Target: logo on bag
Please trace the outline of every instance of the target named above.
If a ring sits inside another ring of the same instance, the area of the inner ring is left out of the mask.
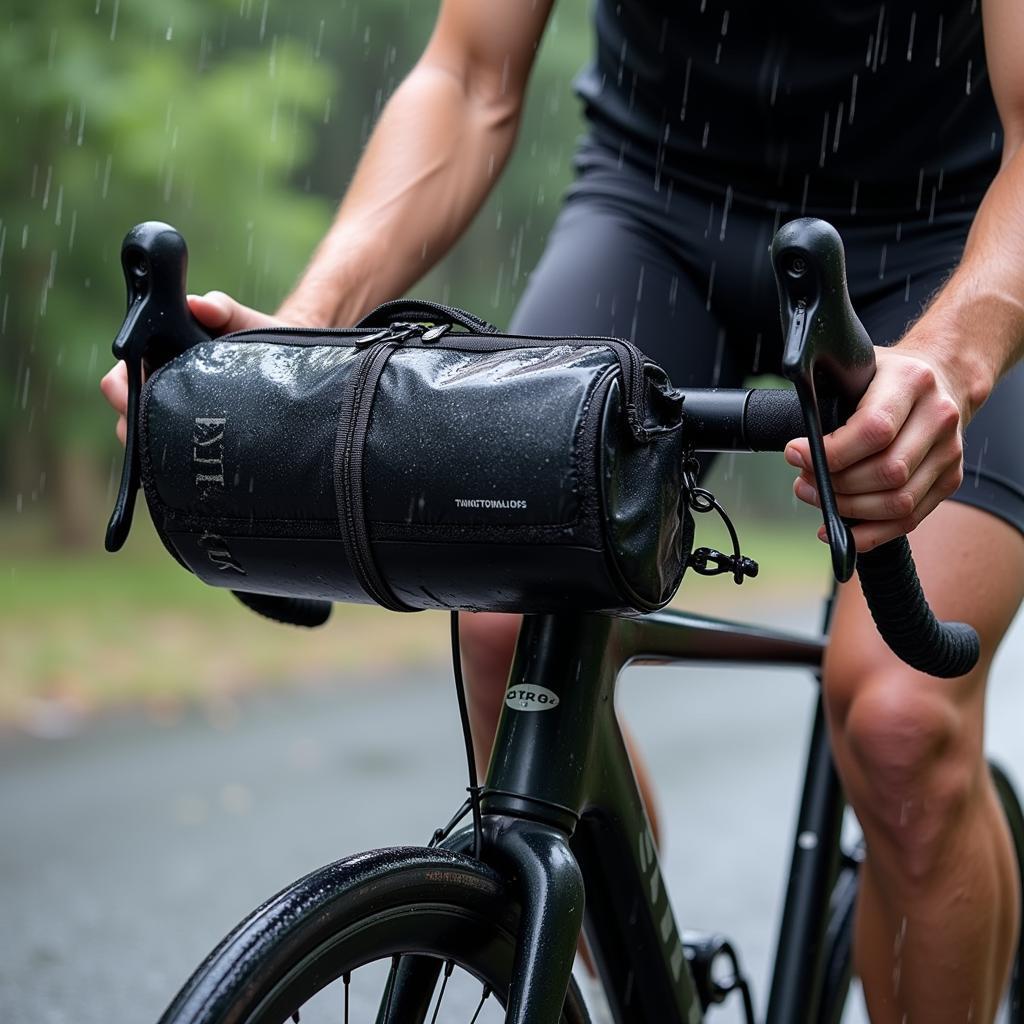
[[[505,703],[509,708],[519,711],[543,711],[550,710],[558,706],[560,702],[559,696],[552,691],[542,686],[534,684],[523,684],[510,688],[506,694]]]
[[[527,509],[527,501],[523,499],[486,499],[454,498],[456,508],[485,509]]]
[[[203,494],[208,493],[213,486],[225,487],[224,469],[224,441],[226,418],[208,417],[195,417],[192,440],[193,450],[192,462],[196,488]]]
[[[198,544],[205,552],[210,562],[221,571],[232,571],[244,576],[248,575],[231,553],[225,539],[219,535],[211,533],[205,533],[198,539]]]

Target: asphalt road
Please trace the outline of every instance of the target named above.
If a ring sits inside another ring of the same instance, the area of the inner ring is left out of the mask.
[[[227,930],[266,896],[318,865],[363,848],[424,841],[462,799],[461,746],[450,679],[438,671],[407,679],[356,679],[247,698],[238,705],[162,725],[131,715],[105,720],[63,739],[3,738],[0,745],[0,1019],[5,1024],[114,1024],[155,1020],[185,977]],[[723,670],[636,669],[627,673],[620,688],[621,707],[648,754],[658,784],[666,835],[662,865],[681,926],[722,931],[738,941],[762,1008],[813,691],[811,682],[800,673]],[[990,747],[1024,780],[1024,621],[1018,620],[997,665],[990,709]],[[711,1018],[724,1024],[740,1019],[731,1009]]]

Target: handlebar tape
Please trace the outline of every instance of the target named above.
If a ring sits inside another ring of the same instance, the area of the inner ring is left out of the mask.
[[[744,438],[751,451],[782,451],[791,440],[806,435],[801,409],[795,392],[791,390],[765,389],[756,389],[750,392],[744,415]]]
[[[893,652],[903,661],[918,671],[942,678],[954,678],[965,674],[975,668],[980,655],[980,640],[972,626],[958,622],[940,622],[929,607],[920,584],[906,537],[899,537],[872,550],[857,554],[857,568],[863,593],[878,631]]]
[[[238,600],[249,609],[265,617],[284,624],[310,628],[316,627],[324,624],[330,615],[332,607],[331,602],[309,599],[232,591]]]

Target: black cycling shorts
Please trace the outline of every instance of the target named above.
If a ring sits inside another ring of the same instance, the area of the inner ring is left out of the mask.
[[[577,154],[577,175],[514,317],[511,332],[610,335],[628,338],[664,366],[676,386],[739,387],[749,375],[779,372],[782,345],[777,295],[768,246],[779,224],[800,213],[773,208],[754,199],[658,179],[648,169],[621,161],[613,151],[591,140]],[[844,239],[851,299],[874,343],[894,344],[959,262],[973,215],[970,211],[937,214],[930,221],[926,207],[900,223],[893,215],[831,210],[806,210],[833,222]],[[992,512],[1024,532],[1024,448],[1020,431],[1024,409],[1024,365],[1019,365],[1003,378],[965,431],[965,481],[952,499]]]

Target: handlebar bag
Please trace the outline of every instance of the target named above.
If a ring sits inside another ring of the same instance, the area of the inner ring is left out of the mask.
[[[154,371],[143,389],[139,431],[144,492],[158,533],[176,559],[206,583],[248,593],[379,604],[392,610],[457,609],[515,612],[648,611],[666,604],[679,585],[692,546],[693,526],[681,480],[684,451],[681,404],[662,369],[624,340],[511,336],[454,307],[405,300],[386,304],[350,329],[274,328],[239,332],[195,345]]]

